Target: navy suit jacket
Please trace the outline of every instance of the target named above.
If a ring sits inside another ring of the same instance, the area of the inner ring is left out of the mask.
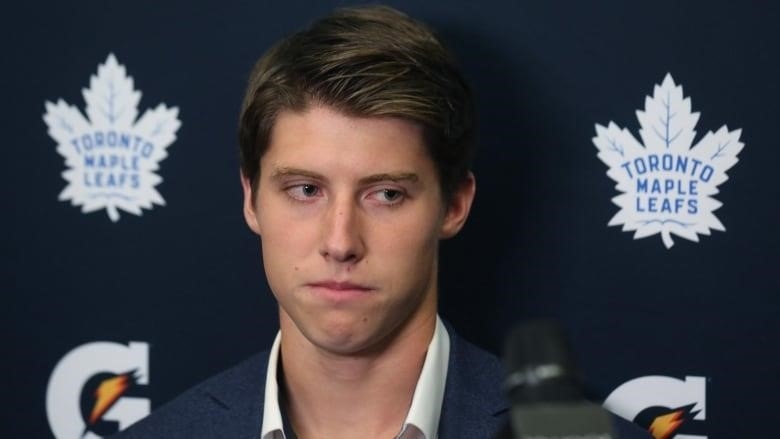
[[[114,437],[124,439],[158,438],[163,439],[210,439],[219,438],[242,439],[259,439],[262,421],[266,372],[269,352],[263,352],[205,381],[164,405],[142,420]],[[450,356],[439,430],[439,438],[494,438],[507,421],[508,404],[501,391],[503,369],[497,358],[462,339],[450,329]]]
[[[156,410],[150,415],[114,437],[124,439],[213,439],[218,438],[241,439],[259,439],[262,421],[266,372],[269,352],[263,352],[203,382]],[[490,439],[498,437],[508,437],[508,403],[501,389],[504,371],[497,358],[462,339],[449,327],[451,345],[447,378],[439,428],[439,438]],[[615,420],[619,438],[644,438],[649,437],[627,421]]]

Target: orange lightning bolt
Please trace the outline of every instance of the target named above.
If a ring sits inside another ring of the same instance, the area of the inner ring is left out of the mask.
[[[685,410],[678,410],[667,414],[656,417],[650,426],[649,431],[655,439],[669,439],[677,429],[683,422],[680,419]]]
[[[96,401],[89,418],[90,425],[92,425],[103,416],[103,415],[129,387],[129,374],[124,374],[108,379],[101,382],[94,394]]]

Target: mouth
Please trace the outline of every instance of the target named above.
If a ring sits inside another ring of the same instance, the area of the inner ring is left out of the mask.
[[[351,300],[363,297],[375,289],[366,285],[350,282],[328,281],[320,281],[307,284],[311,291],[316,294],[322,296],[327,299],[335,301],[340,301]]]

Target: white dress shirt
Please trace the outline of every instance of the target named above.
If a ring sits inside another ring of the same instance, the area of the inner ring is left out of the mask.
[[[433,336],[430,342],[419,378],[417,382],[409,411],[396,439],[437,439],[439,421],[443,400],[449,359],[450,343],[449,335],[441,320],[438,316]],[[281,332],[278,332],[270,352],[266,377],[264,401],[264,409],[261,433],[261,439],[286,439],[283,428],[282,416],[279,404],[279,391],[277,379],[277,368],[280,348]]]

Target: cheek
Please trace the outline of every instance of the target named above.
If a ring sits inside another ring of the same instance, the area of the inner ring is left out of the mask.
[[[306,257],[312,253],[316,247],[310,233],[305,230],[299,229],[295,229],[289,225],[284,231],[281,230],[275,234],[267,232],[266,237],[261,238],[262,252],[265,264],[271,263],[295,261],[301,261],[301,258]]]
[[[409,220],[398,223],[393,227],[376,234],[375,243],[380,243],[381,247],[376,253],[381,253],[382,264],[393,267],[406,277],[410,275],[418,279],[422,277],[427,278],[431,271],[437,254],[438,238],[438,223],[425,216],[415,216]]]
[[[270,212],[258,216],[262,231],[261,246],[266,275],[269,283],[274,291],[286,290],[285,285],[298,273],[304,268],[300,265],[307,261],[312,252],[316,251],[316,232],[313,221],[296,221],[280,213],[281,209],[270,207],[264,212]]]
[[[261,194],[263,196],[257,207],[257,218],[262,234],[263,241],[268,243],[269,250],[278,251],[277,257],[284,257],[286,250],[294,252],[309,240],[315,228],[314,213],[290,208],[289,202],[278,194]]]

